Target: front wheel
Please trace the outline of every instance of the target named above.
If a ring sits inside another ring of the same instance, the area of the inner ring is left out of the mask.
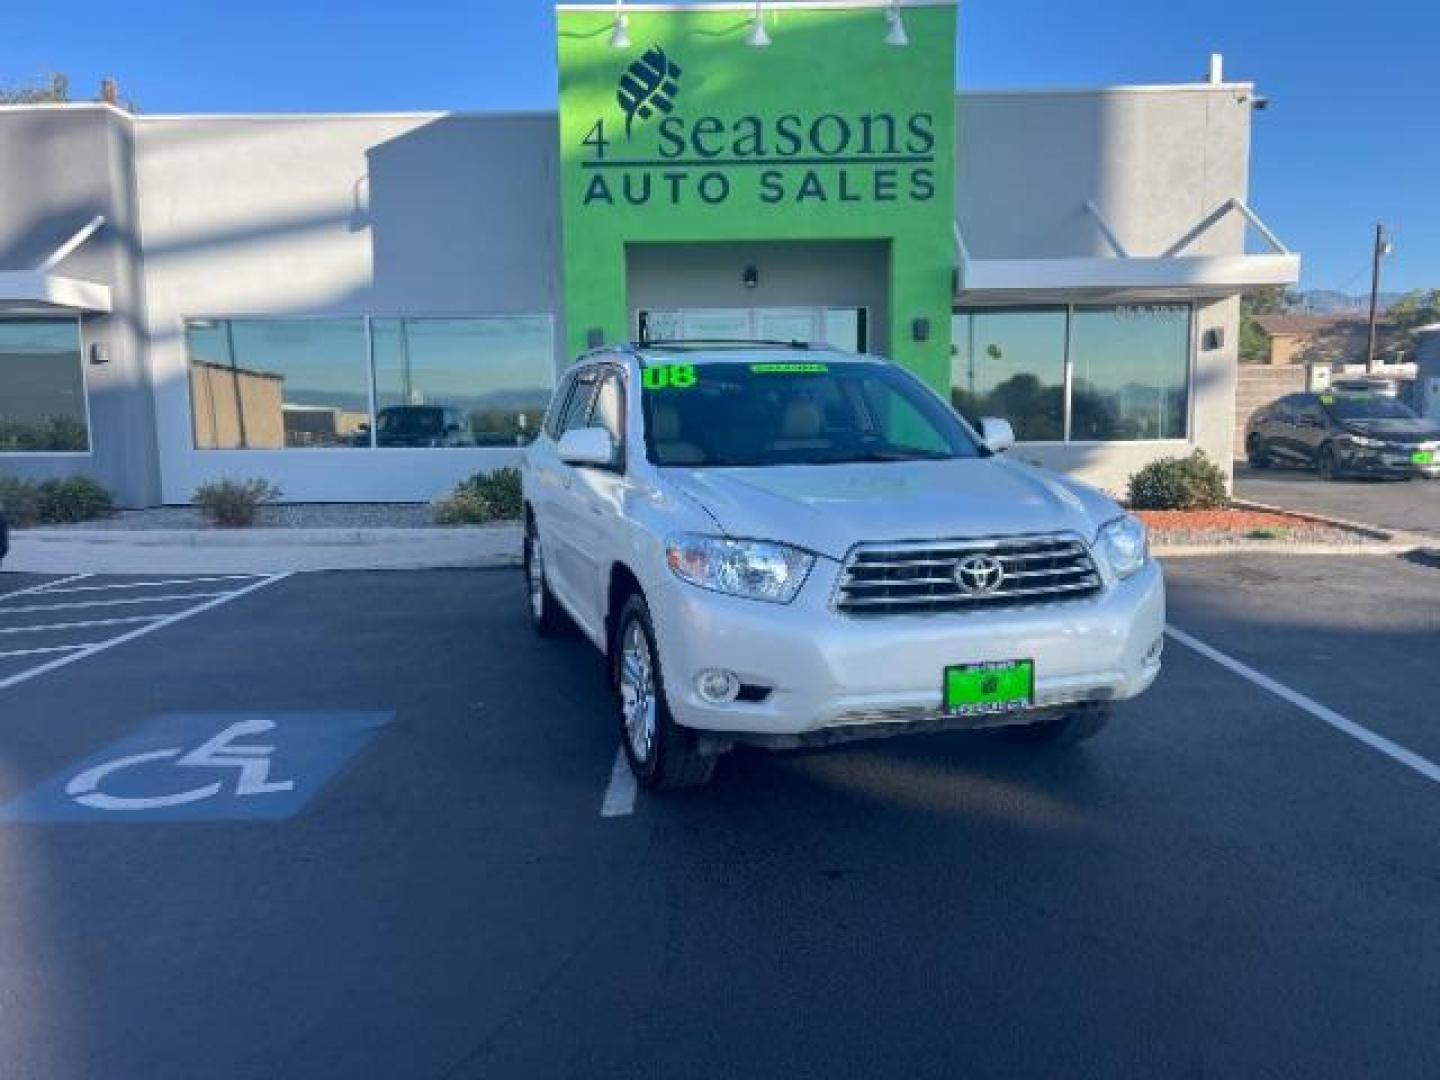
[[[537,633],[545,637],[557,636],[568,628],[568,620],[555,599],[546,579],[544,553],[534,521],[529,519],[526,528],[524,547],[524,564],[531,625]]]
[[[639,594],[631,594],[620,611],[611,652],[621,733],[629,764],[639,784],[646,789],[659,790],[699,786],[709,781],[714,769],[716,757],[699,753],[694,734],[674,723],[666,701],[663,676],[648,606]]]
[[[1008,729],[1016,738],[1028,743],[1058,746],[1073,745],[1094,737],[1109,723],[1110,711],[1104,708],[1085,708],[1030,724]]]

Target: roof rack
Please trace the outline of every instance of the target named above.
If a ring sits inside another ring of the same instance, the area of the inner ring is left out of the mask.
[[[767,339],[655,339],[631,342],[632,347],[638,350],[657,348],[669,350],[708,350],[732,348],[739,349],[761,347],[790,349],[804,351],[819,349],[831,350],[831,346],[822,342],[809,342],[796,339],[787,340]]]

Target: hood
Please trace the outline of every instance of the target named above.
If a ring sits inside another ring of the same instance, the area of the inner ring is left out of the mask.
[[[665,481],[681,495],[701,504],[729,536],[785,542],[840,560],[856,543],[948,539],[1072,531],[1091,541],[1100,524],[1122,513],[1115,503],[1087,486],[1005,458],[917,462],[744,468],[665,469]]]
[[[1423,417],[1414,418],[1354,419],[1342,422],[1341,427],[1345,430],[1372,437],[1392,439],[1402,442],[1423,442],[1440,439],[1440,425]]]

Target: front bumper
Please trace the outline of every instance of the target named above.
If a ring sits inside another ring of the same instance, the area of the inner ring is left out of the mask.
[[[942,677],[947,665],[1032,658],[1035,665],[1035,713],[1053,712],[1067,705],[1125,700],[1146,690],[1159,672],[1165,613],[1163,576],[1154,560],[1129,580],[1108,583],[1099,595],[1078,601],[964,613],[859,617],[836,614],[829,606],[840,564],[820,559],[797,599],[788,606],[749,601],[707,592],[674,580],[651,598],[670,709],[678,724],[703,731],[762,736],[804,736],[840,729],[874,729],[884,725],[993,726],[1035,720],[1029,713],[962,721],[942,715]],[[695,676],[706,667],[733,670],[744,684],[770,690],[763,700],[716,705],[703,701],[694,687]]]
[[[1341,463],[1345,470],[1357,473],[1401,477],[1440,477],[1440,454],[1436,455],[1431,464],[1425,465],[1415,463],[1412,456],[1415,451],[1411,448],[1401,447],[1367,448],[1353,447],[1342,451]]]

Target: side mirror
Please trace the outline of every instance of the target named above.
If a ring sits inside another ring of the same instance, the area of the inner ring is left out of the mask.
[[[1012,426],[1007,420],[993,417],[986,417],[979,420],[980,436],[990,450],[995,453],[1002,453],[1014,445],[1016,441]]]
[[[614,464],[615,450],[609,431],[600,427],[567,430],[559,441],[557,451],[561,460],[570,465],[608,467]]]

